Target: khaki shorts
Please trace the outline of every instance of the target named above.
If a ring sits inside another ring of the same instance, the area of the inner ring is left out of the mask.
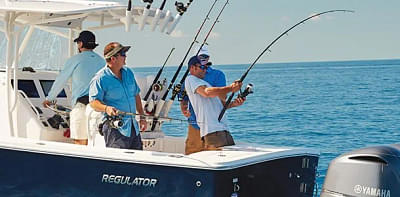
[[[202,138],[203,140],[205,149],[222,147],[225,146],[235,145],[234,141],[229,131],[223,130],[225,131],[219,131],[213,132],[208,134]]]
[[[88,139],[88,118],[86,115],[86,105],[85,105],[81,103],[77,102],[70,113],[70,138],[79,140],[83,140]]]
[[[188,131],[187,138],[185,144],[185,153],[186,155],[189,154],[202,151],[203,149],[203,142],[201,139],[200,135],[200,131],[189,124],[188,127]]]

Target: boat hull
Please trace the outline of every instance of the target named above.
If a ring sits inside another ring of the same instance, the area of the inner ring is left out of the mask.
[[[318,161],[318,156],[297,156],[267,161],[231,169],[202,169],[134,163],[121,161],[106,160],[99,158],[85,158],[77,156],[58,155],[40,152],[32,152],[24,150],[17,150],[0,148],[0,153],[2,160],[0,167],[0,193],[5,196],[127,196],[222,196],[301,196],[308,197],[313,195],[315,176],[315,171]],[[135,157],[134,152],[131,157]],[[307,165],[303,162],[307,160]]]

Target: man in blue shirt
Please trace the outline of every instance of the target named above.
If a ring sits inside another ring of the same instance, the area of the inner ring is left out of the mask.
[[[192,106],[187,96],[184,96],[180,104],[183,115],[187,117],[189,121],[187,138],[185,145],[185,154],[189,154],[201,151],[203,150],[203,143],[200,136],[200,128],[196,122],[196,117]],[[226,80],[225,75],[222,71],[212,68],[211,66],[207,66],[206,74],[203,79],[204,80],[214,87],[222,87],[226,86]],[[209,53],[207,47],[204,45],[200,50],[198,56],[201,61],[201,64],[205,66],[210,63],[209,60]]]
[[[80,36],[73,41],[77,43],[78,51],[79,53],[68,59],[64,66],[64,68],[57,77],[48,94],[45,101],[43,102],[43,106],[46,107],[56,101],[57,96],[63,89],[69,78],[72,78],[72,95],[71,104],[72,110],[70,113],[70,135],[75,144],[87,145],[88,133],[87,118],[85,112],[88,103],[89,85],[90,81],[93,77],[101,68],[105,66],[105,62],[103,58],[92,50],[98,46],[95,40],[95,35],[89,31],[83,31],[78,35]]]
[[[134,77],[132,70],[124,66],[126,63],[126,53],[130,48],[130,46],[124,46],[117,42],[110,42],[104,49],[104,57],[107,63],[107,66],[100,70],[93,79],[90,85],[89,98],[91,107],[97,111],[104,112],[105,117],[108,116],[113,117],[121,115],[119,112],[123,112],[136,113],[136,109],[139,114],[144,115],[141,99],[139,94],[140,90]],[[106,147],[142,150],[142,143],[140,135],[139,128],[134,116],[130,115],[124,115],[122,118],[122,126],[118,127],[113,126],[110,121],[107,120],[103,125],[102,131],[103,131]],[[140,126],[141,130],[145,130],[147,125],[144,116],[142,116],[140,120]]]

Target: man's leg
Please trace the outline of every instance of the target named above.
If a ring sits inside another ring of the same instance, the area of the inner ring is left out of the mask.
[[[111,148],[129,149],[131,141],[130,138],[125,136],[120,133],[118,129],[112,128],[111,128],[107,122],[103,124],[103,129],[102,129],[104,136],[105,143],[106,147]]]
[[[143,150],[143,146],[140,133],[136,136],[135,133],[136,132],[132,133],[131,140],[131,145],[130,149],[139,150]]]
[[[189,154],[202,151],[203,149],[203,143],[200,136],[200,130],[197,129],[193,127],[189,124],[188,129],[188,133],[185,145],[185,153],[186,155]]]
[[[70,113],[70,137],[75,140],[74,141],[75,144],[83,145],[87,145],[88,143],[88,136],[87,125],[88,119],[85,113],[86,111],[86,105],[85,105],[81,103],[77,103],[73,108],[71,112]]]

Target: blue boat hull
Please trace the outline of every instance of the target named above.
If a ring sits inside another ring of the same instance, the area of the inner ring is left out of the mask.
[[[219,196],[223,197],[230,196],[284,196],[311,197],[314,188],[315,172],[318,161],[318,156],[299,156],[264,162],[229,170],[211,170],[144,164],[128,163],[120,161],[110,161],[99,159],[92,159],[69,156],[30,152],[21,150],[13,150],[0,148],[0,155],[2,159],[0,166],[0,196],[133,196],[157,196],[190,197]],[[306,169],[302,163],[305,158],[309,160]]]

